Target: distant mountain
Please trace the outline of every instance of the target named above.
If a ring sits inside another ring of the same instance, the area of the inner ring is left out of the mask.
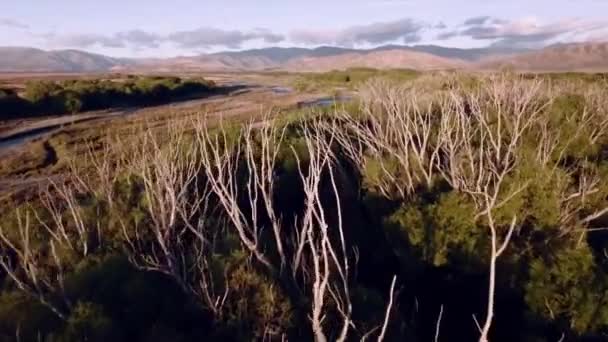
[[[141,60],[129,66],[122,68],[129,70],[167,72],[179,70],[180,71],[257,71],[276,68],[278,63],[266,57],[258,55],[246,56],[247,55],[224,54],[215,54],[211,55],[203,55],[191,57],[179,57],[164,59]]]
[[[388,69],[403,68],[421,70],[451,69],[464,67],[469,64],[462,60],[446,58],[422,52],[398,50],[382,50],[370,52],[353,52],[342,54],[323,57],[304,57],[291,60],[282,66],[283,69],[297,71],[307,71],[320,72],[358,67],[367,67],[381,69]]]
[[[318,71],[357,66],[384,68],[398,67],[420,69],[435,69],[445,67],[451,68],[464,66],[468,62],[475,62],[485,58],[511,55],[530,50],[502,48],[485,48],[467,49],[449,48],[432,45],[405,46],[397,45],[387,45],[369,49],[355,49],[327,46],[323,46],[311,49],[305,48],[284,48],[276,47],[238,51],[222,52],[194,57],[188,57],[175,60],[165,60],[164,66],[170,68],[170,64],[177,61],[180,66],[190,69],[209,70],[264,70],[269,69]]]
[[[433,45],[416,45],[412,46],[394,45],[386,45],[370,49],[352,49],[328,46],[324,46],[312,49],[300,48],[282,48],[276,47],[230,52],[221,52],[213,54],[213,56],[229,56],[234,58],[253,57],[264,57],[276,63],[280,64],[294,59],[308,57],[326,57],[339,55],[349,53],[370,53],[380,51],[389,51],[400,50],[426,53],[445,58],[453,58],[468,61],[476,61],[493,56],[500,56],[511,55],[531,51],[526,49],[506,48],[493,47],[465,49],[444,47]]]
[[[406,50],[429,53],[430,54],[446,58],[453,58],[473,62],[486,58],[498,56],[506,56],[513,55],[530,51],[529,49],[524,49],[504,47],[497,47],[475,48],[466,49],[445,47],[434,45],[417,45],[413,46],[402,46],[401,48]],[[390,45],[378,48],[385,50],[390,48]]]
[[[222,52],[214,54],[216,55],[221,55],[239,57],[245,56],[250,57],[258,56],[259,57],[265,57],[272,61],[280,64],[295,59],[305,57],[322,57],[333,56],[348,53],[363,51],[366,50],[360,50],[326,46],[322,46],[313,49],[303,48],[283,48],[275,47],[240,51],[234,52]]]
[[[64,50],[46,51],[38,49],[23,47],[0,47],[0,72],[94,72],[107,71],[117,66],[130,64],[130,60],[109,57],[76,50]]]
[[[134,59],[121,59],[75,50],[46,51],[38,49],[19,47],[0,47],[0,72],[75,72],[140,71],[154,72],[191,71],[252,71],[271,70],[320,71],[352,67],[395,68],[407,68],[425,70],[451,68],[495,69],[510,66],[515,69],[536,71],[591,70],[608,70],[608,43],[557,44],[541,50],[526,50],[511,48],[495,47],[464,49],[443,47],[434,45],[417,45],[413,46],[387,45],[369,49],[354,49],[326,46],[311,49],[303,48],[284,48],[276,47],[239,51],[230,51],[189,57]]]
[[[479,63],[478,68],[485,69],[512,68],[516,70],[527,71],[604,71],[608,70],[608,43],[573,43],[571,44],[558,44],[539,50],[511,56],[498,58],[491,58]]]

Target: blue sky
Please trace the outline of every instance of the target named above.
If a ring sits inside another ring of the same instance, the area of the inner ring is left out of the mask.
[[[391,43],[404,44],[435,44],[458,47],[476,47],[494,45],[535,47],[560,42],[595,40],[608,40],[608,0],[471,0],[465,1],[443,0],[327,0],[290,1],[284,0],[234,0],[212,1],[177,0],[165,1],[147,0],[51,0],[0,1],[0,46],[28,46],[50,49],[74,48],[116,56],[141,57],[162,57],[271,46],[293,46],[312,47],[322,45],[336,45],[348,47],[368,47]]]

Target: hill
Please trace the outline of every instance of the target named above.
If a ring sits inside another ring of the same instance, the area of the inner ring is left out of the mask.
[[[90,72],[107,71],[117,66],[130,64],[130,60],[109,57],[77,50],[64,50],[46,51],[38,49],[23,47],[0,47],[0,72]]]
[[[477,67],[484,69],[512,68],[516,70],[527,71],[603,71],[608,70],[608,43],[576,43],[572,44],[564,44],[554,45],[541,50],[524,53],[513,56],[491,59],[481,62]]]
[[[275,47],[238,51],[230,51],[184,57],[136,59],[121,59],[75,50],[62,50],[48,51],[24,47],[0,47],[0,72],[69,72],[73,73],[117,71],[152,71],[156,72],[193,71],[250,71],[273,70],[304,71],[323,71],[356,67],[370,67],[382,69],[395,68],[405,68],[423,70],[461,68],[469,68],[491,70],[507,67],[524,71],[595,71],[608,69],[608,43],[581,43],[555,45],[539,50],[529,50],[495,47],[464,49],[427,45],[403,46],[399,45],[387,45],[369,49],[355,49],[327,46],[312,48],[289,48]]]
[[[465,61],[445,58],[426,53],[402,50],[388,50],[363,53],[349,53],[332,56],[322,57],[304,57],[290,61],[281,67],[287,70],[320,72],[334,70],[343,70],[348,68],[363,67],[367,67],[381,69],[390,69],[403,68],[419,70],[428,70],[462,68],[468,64]]]
[[[524,49],[488,47],[489,48],[476,48],[466,49],[445,47],[434,45],[415,45],[411,46],[397,45],[384,45],[370,49],[353,49],[327,46],[323,46],[312,49],[300,48],[282,48],[276,47],[229,52],[221,52],[212,55],[217,56],[228,56],[237,58],[250,57],[264,57],[276,63],[284,63],[296,59],[306,57],[325,57],[341,55],[351,53],[360,53],[362,54],[383,51],[393,51],[395,50],[428,53],[440,57],[452,59],[453,58],[468,61],[478,61],[486,57],[511,55],[529,51]]]

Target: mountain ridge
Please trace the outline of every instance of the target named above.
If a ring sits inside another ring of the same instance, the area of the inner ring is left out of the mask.
[[[407,68],[424,70],[462,68],[471,69],[494,69],[510,66],[515,69],[547,71],[580,70],[608,70],[608,43],[572,43],[570,44],[558,44],[535,50],[504,47],[492,47],[464,49],[434,45],[385,45],[368,49],[358,49],[329,46],[321,46],[314,48],[288,47],[273,47],[235,51],[226,51],[201,55],[164,58],[116,58],[74,49],[45,51],[41,49],[26,47],[0,47],[0,72],[63,72],[70,73],[124,71],[252,71],[275,70],[300,71],[323,71],[350,67]]]
[[[482,69],[491,69],[510,68],[523,71],[551,71],[555,72],[566,71],[597,71],[608,70],[608,42],[590,42],[584,43],[555,44],[541,50],[531,51],[506,58],[504,57],[487,60],[477,66]]]
[[[0,72],[85,72],[108,71],[114,67],[120,65],[128,65],[132,64],[129,59],[117,58],[107,56],[73,49],[57,50],[45,50],[27,47],[0,47]]]

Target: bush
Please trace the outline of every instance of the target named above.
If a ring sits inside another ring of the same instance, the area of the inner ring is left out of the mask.
[[[526,302],[532,311],[551,321],[564,321],[568,323],[564,328],[572,327],[575,331],[581,334],[592,332],[597,332],[608,327],[608,299],[605,285],[607,280],[605,275],[601,274],[595,265],[591,251],[584,244],[579,247],[569,247],[558,251],[548,260],[537,259],[532,262],[530,269],[530,280],[526,286]]]
[[[116,334],[113,330],[112,321],[105,314],[100,306],[93,303],[83,302],[78,302],[67,321],[65,329],[62,335],[59,339],[61,341],[89,341],[93,342],[97,341],[102,342],[102,341],[117,340]]]
[[[476,265],[485,257],[486,243],[486,231],[474,222],[474,215],[475,209],[472,203],[463,196],[454,192],[441,195],[437,203],[421,204],[414,205],[406,204],[400,208],[386,220],[386,228],[389,235],[389,241],[403,241],[401,247],[397,247],[396,253],[410,249],[416,257],[436,266],[441,266],[451,263],[458,263],[462,265]]]
[[[228,288],[233,291],[227,303],[226,312],[228,326],[236,328],[244,339],[252,334],[257,338],[261,338],[266,334],[273,331],[280,332],[286,331],[294,324],[291,304],[279,287],[271,280],[259,274],[244,264],[233,269],[228,276],[227,283]]]
[[[75,113],[80,112],[83,106],[83,103],[78,93],[71,91],[67,91],[69,92],[64,92],[62,95],[64,99],[64,109],[69,113]]]
[[[31,81],[27,83],[23,99],[15,94],[6,90],[0,90],[0,111],[11,116],[19,116],[41,114],[52,114],[75,113],[84,110],[94,110],[125,106],[161,104],[184,97],[199,95],[212,91],[214,83],[201,78],[183,80],[177,77],[132,77],[123,81],[95,80],[69,80],[60,82],[40,81]]]

